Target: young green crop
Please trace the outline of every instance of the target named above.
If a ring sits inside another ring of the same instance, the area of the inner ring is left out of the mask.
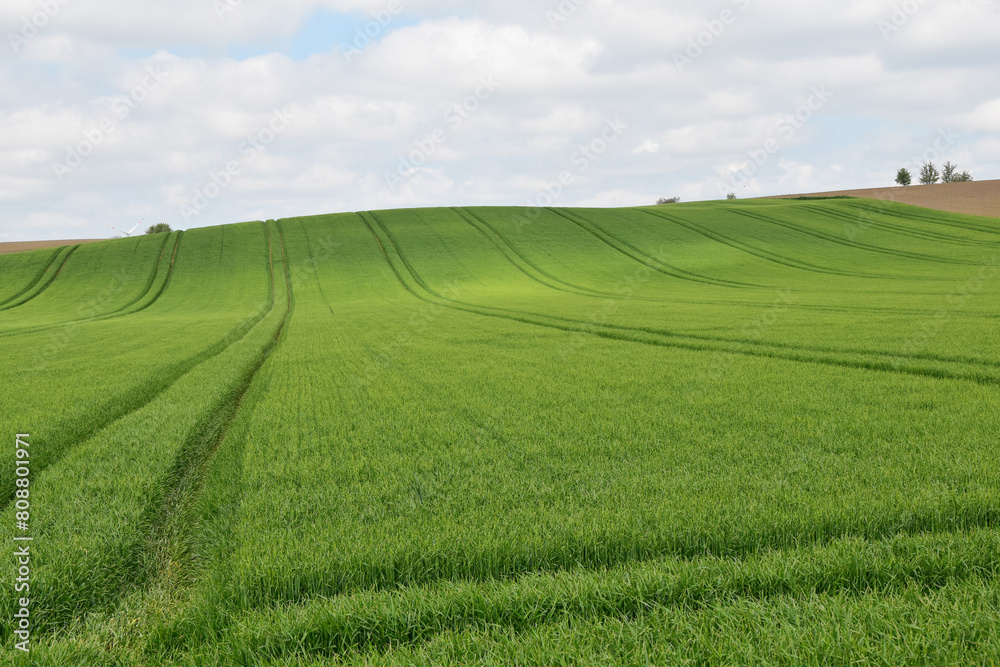
[[[641,664],[757,662],[988,662],[1000,659],[996,549],[1000,540],[1000,356],[995,323],[1000,314],[1000,222],[863,200],[724,202],[630,209],[423,209],[319,216],[186,232],[134,267],[130,291],[68,341],[51,367],[3,396],[11,428],[50,416],[60,403],[82,406],[64,421],[75,429],[42,431],[59,449],[38,469],[38,653],[41,664]],[[4,312],[26,318],[1,344],[29,349],[53,326],[68,326],[64,305],[99,281],[99,266],[130,266],[120,253],[92,264],[65,262],[72,284],[61,274],[38,296]],[[108,335],[135,336],[119,364],[93,360]],[[19,291],[51,268],[40,254],[17,268]],[[99,390],[135,398],[123,415],[97,410]]]
[[[138,237],[126,243],[100,243],[80,245],[58,270],[58,287],[39,292],[16,308],[0,311],[0,337],[54,329],[74,323],[112,316],[127,310],[146,297],[156,282],[157,274],[165,267],[169,266],[177,235],[157,237]]]
[[[60,305],[48,317],[35,314],[17,322],[27,330],[0,337],[0,356],[10,361],[0,368],[0,432],[31,432],[45,443],[32,465],[37,475],[75,446],[112,422],[142,407],[202,361],[219,353],[263,316],[268,296],[267,241],[262,223],[190,231],[178,249],[170,286],[156,295],[156,299],[136,312],[118,317],[78,320],[75,311],[66,312]],[[0,496],[5,507],[13,494],[13,449],[0,449]],[[108,275],[102,267],[83,288],[56,280],[51,288],[53,294],[64,289],[78,296],[103,288]],[[8,311],[10,317],[29,311],[27,304]],[[53,326],[51,320],[61,315],[65,322]],[[32,324],[47,323],[36,330]]]
[[[35,612],[39,619],[35,631],[52,631],[68,625],[83,613],[111,609],[128,591],[146,585],[186,549],[183,536],[189,529],[186,505],[200,486],[201,470],[222,438],[242,395],[278,337],[289,310],[283,261],[279,260],[265,267],[271,276],[267,310],[256,324],[234,336],[220,353],[198,364],[145,406],[113,422],[73,448],[34,485],[34,502],[48,511],[35,521],[35,530],[47,537],[34,545],[36,560],[50,564],[37,574],[32,585]],[[13,614],[15,610],[3,606],[3,613]]]
[[[39,250],[0,255],[0,309],[9,309],[11,303],[21,298],[39,282],[45,273],[64,249],[58,248],[47,250]]]

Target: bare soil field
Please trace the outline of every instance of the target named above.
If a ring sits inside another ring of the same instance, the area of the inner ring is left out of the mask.
[[[943,211],[1000,218],[1000,180],[989,180],[958,183],[834,191],[799,195],[783,195],[775,198],[791,198],[803,196],[846,196],[891,201],[919,206]]]
[[[105,239],[84,239],[80,240],[56,240],[42,241],[20,242],[12,242],[0,243],[0,255],[5,254],[24,251],[48,248],[60,247],[62,246],[96,242]]]

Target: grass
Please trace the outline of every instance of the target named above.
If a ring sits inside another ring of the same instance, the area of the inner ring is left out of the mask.
[[[0,418],[2,432],[23,432],[26,424],[46,445],[32,464],[37,475],[76,445],[90,438],[100,429],[141,408],[202,361],[219,353],[263,315],[268,296],[266,238],[261,224],[230,227],[228,241],[222,228],[196,230],[188,234],[188,251],[177,254],[177,278],[155,303],[129,316],[95,320],[60,305],[45,318],[46,325],[36,329],[26,313],[23,320],[19,308],[5,312],[3,320],[11,325],[25,328],[22,334],[0,337],[0,348],[6,358],[19,360],[0,369],[1,395],[5,409]],[[119,269],[106,267],[79,284],[74,280],[64,288],[77,298],[103,290]],[[4,450],[0,458],[0,489],[5,505],[13,490],[13,450]],[[62,312],[63,322],[54,326],[51,319]]]
[[[33,351],[55,332],[74,332],[44,363],[3,369],[4,432],[32,432],[46,448],[33,467],[35,661],[39,664],[379,664],[998,663],[998,617],[1000,366],[997,341],[1000,221],[856,199],[706,203],[616,210],[465,208],[371,212],[249,223],[162,237],[0,257],[6,297],[23,302],[0,313],[0,348]],[[101,287],[109,271],[120,271],[122,289],[86,316],[66,307]],[[7,452],[0,475],[9,500],[14,461]],[[102,353],[112,335],[122,348],[114,359]],[[1,660],[16,662],[5,628]],[[12,537],[12,507],[0,530]]]
[[[50,266],[63,249],[59,248],[52,250],[40,250],[17,253],[4,258],[2,264],[4,268],[4,279],[0,286],[0,308],[6,309],[13,302],[21,298],[35,285],[40,281]]]

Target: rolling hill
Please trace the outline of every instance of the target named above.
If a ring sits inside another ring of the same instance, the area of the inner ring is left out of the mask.
[[[1000,221],[869,199],[714,202],[626,209],[453,208],[365,212],[246,223],[0,255],[0,433],[11,441],[0,457],[4,541],[31,535],[30,611],[34,661],[52,665],[335,664],[652,664],[793,662],[982,663],[1000,658],[1000,296]],[[3,624],[0,660],[17,665],[13,627]],[[4,595],[0,615],[13,619],[22,603]],[[14,434],[30,434],[30,452],[15,453]],[[21,528],[18,499],[31,500]]]
[[[4,254],[49,248],[54,248],[69,245],[74,245],[97,242],[101,239],[88,239],[84,240],[63,240],[41,241],[13,242],[4,242],[0,243],[0,255]]]
[[[901,203],[942,211],[981,216],[1000,217],[1000,180],[946,183],[900,187],[869,188],[816,193],[807,196],[828,197],[851,197]],[[782,198],[795,198],[803,195],[783,195]]]

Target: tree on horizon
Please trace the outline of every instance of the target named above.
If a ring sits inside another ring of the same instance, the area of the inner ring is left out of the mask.
[[[923,166],[920,173],[920,184],[927,185],[938,183],[940,179],[940,174],[934,164],[930,162],[926,162]]]

